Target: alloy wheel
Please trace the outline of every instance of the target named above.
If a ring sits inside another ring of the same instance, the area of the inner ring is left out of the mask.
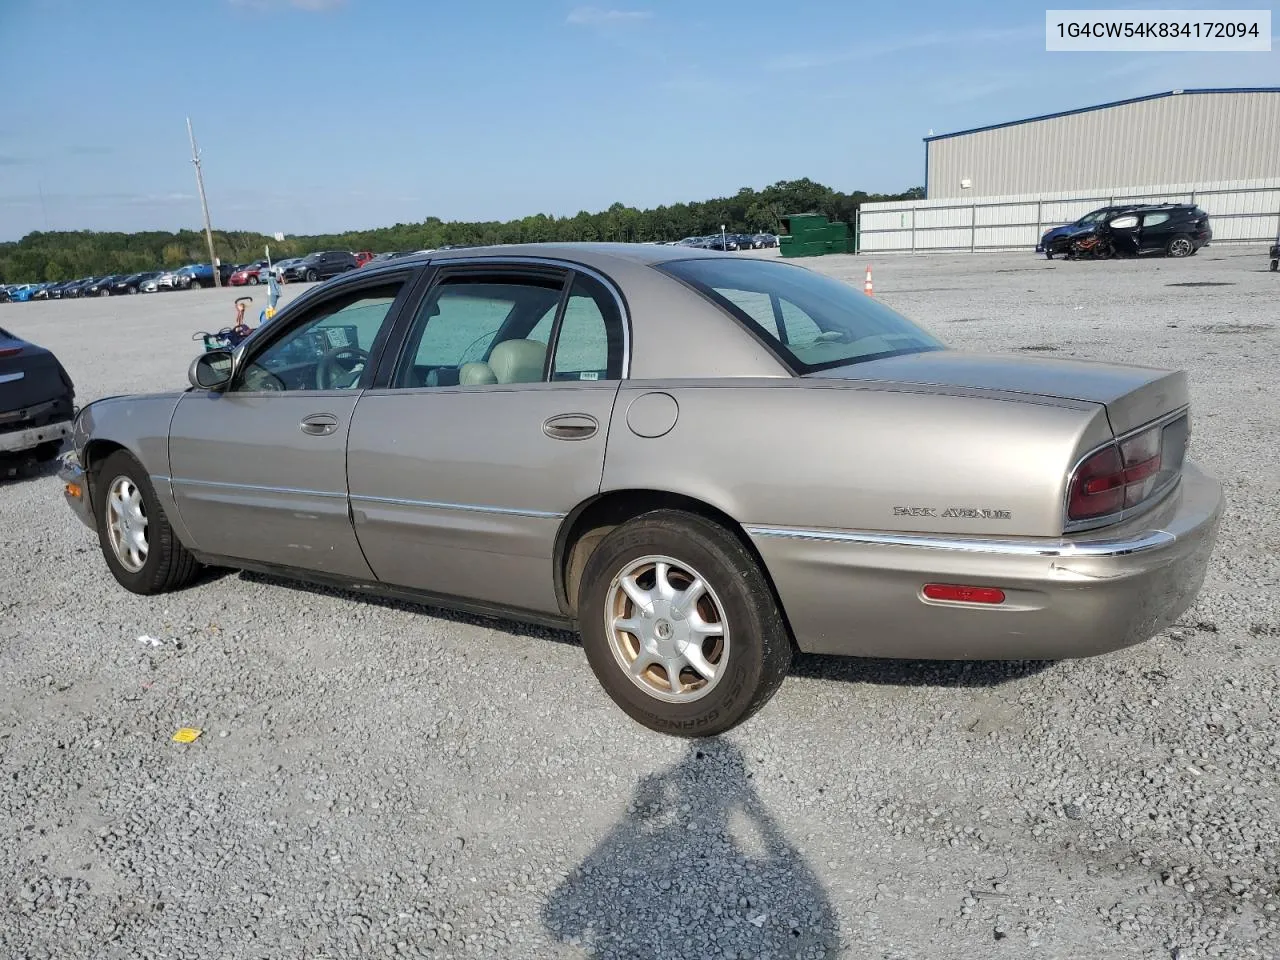
[[[722,603],[708,582],[687,564],[667,556],[645,556],[630,562],[613,578],[605,598],[605,626],[614,659],[629,679],[648,695],[667,702],[684,703],[700,699],[712,691],[727,671],[730,649],[730,634]]]
[[[132,479],[126,476],[119,476],[108,487],[107,508],[108,539],[118,561],[129,573],[139,573],[145,565],[149,551],[148,522],[140,488]]]

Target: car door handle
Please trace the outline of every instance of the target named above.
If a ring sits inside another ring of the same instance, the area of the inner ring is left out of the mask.
[[[544,434],[550,438],[564,440],[580,440],[587,439],[595,435],[599,428],[599,423],[593,416],[582,414],[563,414],[551,417],[544,421],[542,427]]]
[[[315,436],[323,436],[333,434],[338,428],[338,418],[332,414],[320,413],[305,417],[300,423],[300,429],[305,434]]]

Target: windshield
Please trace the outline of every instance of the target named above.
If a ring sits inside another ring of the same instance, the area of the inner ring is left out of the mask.
[[[892,309],[846,283],[802,267],[765,260],[708,258],[665,262],[657,268],[677,277],[726,309],[764,339],[796,372],[805,373],[860,361],[946,348],[942,343]]]

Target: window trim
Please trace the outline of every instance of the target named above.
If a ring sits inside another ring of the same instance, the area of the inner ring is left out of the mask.
[[[315,288],[287,305],[266,327],[261,340],[254,334],[247,339],[234,351],[232,373],[226,392],[238,395],[255,395],[320,393],[325,391],[236,391],[233,385],[239,381],[244,369],[263,353],[300,328],[316,308],[361,290],[399,282],[400,287],[368,352],[369,356],[360,380],[351,393],[369,389],[382,362],[388,342],[400,321],[400,315],[416,289],[419,270],[402,268],[373,275],[357,277],[337,283],[330,289],[324,289],[327,284]]]

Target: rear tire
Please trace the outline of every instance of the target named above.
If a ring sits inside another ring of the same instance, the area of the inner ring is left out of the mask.
[[[93,487],[95,515],[101,550],[115,580],[132,593],[147,595],[175,590],[191,582],[200,572],[201,566],[176,537],[144,469],[130,453],[120,450],[109,455],[97,471]],[[113,495],[122,506],[118,511],[113,505]]]
[[[249,285],[258,285],[260,281],[256,276],[252,276],[248,280]]]
[[[1269,268],[1271,272],[1276,272],[1280,267],[1280,259],[1272,259],[1270,262]]]
[[[1181,258],[1189,256],[1194,250],[1193,240],[1185,234],[1178,234],[1171,238],[1166,245],[1166,255],[1175,258]]]
[[[593,552],[584,571],[579,596],[579,621],[585,653],[596,677],[614,702],[635,721],[658,732],[687,737],[717,736],[749,718],[773,696],[788,671],[792,654],[790,637],[771,588],[753,554],[731,533],[703,516],[665,508],[646,513],[611,531]],[[684,592],[696,580],[706,588],[704,592]]]

